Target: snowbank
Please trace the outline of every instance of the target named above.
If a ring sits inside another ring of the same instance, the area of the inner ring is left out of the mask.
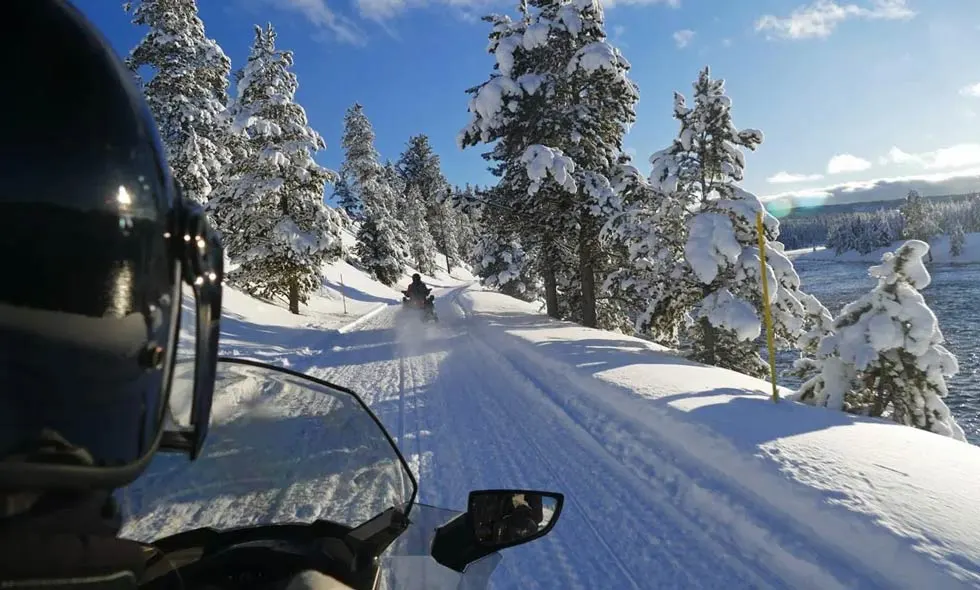
[[[973,497],[980,488],[980,448],[924,431],[784,401],[775,405],[767,398],[768,383],[733,372],[692,363],[660,347],[638,339],[552,320],[539,313],[536,306],[499,294],[470,289],[461,290],[456,300],[467,315],[470,327],[532,379],[546,379],[545,390],[621,464],[671,482],[677,507],[700,519],[710,534],[728,537],[800,587],[847,588],[874,586],[897,588],[967,588],[980,586],[980,508]],[[806,547],[822,548],[808,553]]]
[[[835,250],[822,247],[814,251],[810,248],[788,251],[787,256],[795,261],[826,261],[879,263],[884,253],[895,250],[907,240],[900,240],[887,247],[864,254],[852,250],[836,255]],[[956,257],[950,256],[949,247],[949,236],[945,235],[934,238],[929,242],[932,255],[932,262],[945,263],[980,263],[980,233],[967,233],[962,253]]]

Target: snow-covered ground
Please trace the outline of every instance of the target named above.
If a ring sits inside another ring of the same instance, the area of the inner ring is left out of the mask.
[[[387,306],[344,329],[332,297],[315,298],[299,318],[230,290],[225,302],[224,352],[284,365],[359,391],[398,442],[420,480],[420,502],[462,510],[469,489],[512,486],[553,489],[567,494],[563,518],[549,538],[506,552],[492,583],[498,588],[975,588],[980,586],[980,508],[973,497],[980,488],[980,448],[903,426],[767,399],[768,384],[730,371],[697,365],[641,340],[550,320],[533,305],[481,290],[456,271],[457,278],[433,278],[441,322],[424,326],[405,321],[398,306]],[[313,518],[336,491],[325,475],[304,472],[301,458],[318,450],[303,435],[323,409],[252,385],[219,392],[214,405],[225,413],[215,420],[205,456],[196,464],[173,471],[172,457],[154,461],[149,478],[127,490],[128,505],[139,512],[126,526],[126,533],[143,539],[198,526],[240,524],[243,511],[292,520]],[[238,442],[265,456],[278,451],[291,461],[276,472],[278,486],[240,481],[218,489],[186,485],[189,477],[221,476],[216,462],[243,449],[233,445],[237,431],[250,438]],[[398,298],[351,268],[343,273],[361,312]],[[247,433],[230,407],[277,403],[275,415],[290,414]]]
[[[852,250],[837,255],[834,250],[821,247],[815,250],[810,247],[786,252],[787,256],[793,260],[812,261],[810,260],[878,263],[884,253],[897,249],[906,240],[900,240],[887,247],[878,249],[865,254]],[[962,253],[958,256],[952,257],[949,250],[949,235],[939,236],[929,241],[932,258],[932,262],[945,263],[980,263],[980,233],[967,233]]]

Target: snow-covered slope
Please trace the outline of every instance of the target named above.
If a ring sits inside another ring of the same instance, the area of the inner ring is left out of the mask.
[[[814,251],[810,248],[788,251],[787,256],[794,260],[809,261],[813,260],[851,262],[868,262],[875,263],[880,262],[883,254],[894,250],[906,240],[900,240],[887,247],[863,254],[853,250],[842,253],[838,256],[834,250],[822,247]],[[967,233],[962,252],[959,256],[951,257],[949,249],[949,235],[944,235],[936,237],[929,241],[932,258],[931,262],[946,263],[980,263],[980,233]]]
[[[973,497],[980,488],[980,448],[909,428],[785,402],[774,404],[766,398],[767,383],[728,371],[694,364],[641,340],[551,320],[531,305],[445,277],[436,290],[440,324],[423,326],[403,321],[397,306],[385,307],[342,332],[309,313],[300,320],[237,294],[227,297],[223,347],[227,352],[280,363],[359,391],[398,442],[420,480],[420,502],[462,509],[469,489],[512,486],[555,489],[568,495],[563,519],[550,537],[508,552],[492,581],[496,588],[974,588],[980,585],[980,511]],[[277,485],[252,489],[244,479],[210,487],[198,483],[224,475],[236,455],[248,466],[244,448],[291,457],[316,450],[302,419],[319,415],[323,409],[259,389],[245,390],[219,392],[215,407],[266,404],[261,425],[249,426],[233,411],[214,421],[207,452],[196,464],[175,471],[170,458],[154,462],[148,477],[126,492],[134,514],[124,532],[141,540],[199,526],[230,526],[248,519],[310,520],[336,492],[311,461],[293,461],[276,468]],[[288,413],[273,429],[267,416]],[[359,285],[361,296],[377,286]]]

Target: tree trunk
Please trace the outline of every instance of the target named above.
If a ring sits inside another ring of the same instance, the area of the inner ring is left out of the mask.
[[[544,259],[544,263],[541,270],[543,277],[545,289],[545,296],[547,315],[553,318],[559,319],[557,286],[557,282],[555,272],[555,266],[551,261],[550,255],[546,255]]]
[[[581,286],[581,304],[582,324],[587,327],[597,328],[596,292],[594,266],[594,241],[592,229],[593,223],[588,213],[582,212],[580,222],[579,251],[579,266]]]
[[[715,327],[709,322],[708,318],[700,318],[700,322],[703,338],[702,342],[704,355],[700,361],[707,365],[716,366],[717,362],[716,348],[717,340]]]
[[[294,314],[299,315],[299,285],[298,280],[294,277],[289,277],[288,282],[289,294],[288,299],[289,307],[289,311]],[[279,203],[281,212],[284,217],[289,214],[289,202],[286,194],[282,194]]]
[[[299,315],[299,285],[296,277],[289,278],[289,311],[294,314]]]

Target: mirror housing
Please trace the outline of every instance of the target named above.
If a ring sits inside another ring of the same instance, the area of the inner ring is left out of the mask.
[[[180,261],[181,279],[194,289],[196,318],[195,365],[191,411],[188,424],[178,428],[163,430],[159,451],[185,453],[195,461],[202,451],[209,428],[218,359],[224,273],[224,250],[219,234],[212,228],[202,207],[186,198],[178,188],[178,201],[171,224],[171,238],[175,257]]]
[[[467,512],[436,530],[431,552],[433,558],[440,564],[457,572],[463,572],[468,565],[499,550],[531,542],[548,534],[554,527],[561,513],[564,500],[563,494],[548,491],[513,489],[488,490],[470,491]]]

